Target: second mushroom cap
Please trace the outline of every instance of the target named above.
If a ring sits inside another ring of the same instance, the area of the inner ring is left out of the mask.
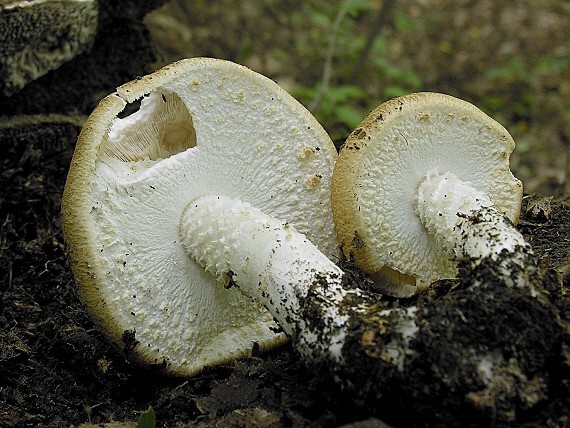
[[[417,210],[417,194],[420,183],[429,175],[449,173],[488,195],[492,202],[514,223],[518,220],[522,195],[522,184],[509,171],[509,156],[516,145],[505,128],[470,103],[445,94],[433,93],[417,93],[390,100],[373,110],[352,133],[342,148],[334,173],[332,198],[336,227],[345,256],[352,258],[366,271],[373,275],[382,289],[391,294],[402,296],[414,294],[417,285],[426,285],[437,279],[455,277],[456,264],[451,255],[440,248],[421,222]]]

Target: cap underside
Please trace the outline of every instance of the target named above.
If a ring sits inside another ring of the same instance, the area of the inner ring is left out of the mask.
[[[247,201],[264,212],[291,224],[329,256],[335,255],[337,244],[331,227],[330,182],[336,151],[328,136],[312,116],[274,82],[241,66],[221,60],[194,59],[182,61],[120,88],[96,109],[81,134],[66,185],[63,204],[63,223],[80,292],[94,316],[118,343],[124,330],[134,330],[138,344],[134,350],[144,362],[164,363],[172,373],[190,375],[204,367],[249,354],[254,346],[264,350],[287,340],[265,308],[251,301],[235,288],[227,289],[206,272],[184,251],[179,238],[179,221],[186,205],[197,197],[218,194]],[[139,110],[122,118],[116,118],[125,105],[144,96]]]

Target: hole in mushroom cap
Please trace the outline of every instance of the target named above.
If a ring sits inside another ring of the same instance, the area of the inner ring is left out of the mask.
[[[123,110],[117,114],[117,117],[123,119],[138,111],[140,108],[142,99],[138,99],[130,103],[129,103],[125,106]]]
[[[158,90],[144,97],[140,102],[140,107],[130,114],[115,119],[102,145],[102,150],[105,155],[127,162],[149,159],[154,160],[166,158],[196,146],[196,134],[191,115],[181,99],[176,94]],[[131,103],[125,108],[127,109],[135,103]]]

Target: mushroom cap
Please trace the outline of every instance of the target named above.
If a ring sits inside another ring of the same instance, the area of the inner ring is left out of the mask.
[[[351,134],[343,146],[333,174],[332,203],[336,228],[342,250],[347,257],[352,258],[365,271],[376,277],[379,287],[385,291],[401,297],[415,293],[416,285],[427,285],[436,279],[456,277],[456,266],[447,253],[439,250],[435,238],[428,233],[416,213],[416,197],[419,184],[427,174],[451,172],[475,188],[486,193],[499,210],[515,224],[518,220],[522,198],[522,183],[509,171],[509,157],[516,144],[505,128],[470,103],[444,94],[426,92],[408,95],[385,102],[372,111]]]
[[[97,30],[98,12],[98,2],[94,0],[0,0],[0,76],[0,91],[9,97],[28,83],[55,69],[91,47]]]
[[[183,248],[179,233],[180,219],[188,203],[201,196],[218,194],[246,201],[269,215],[287,222],[303,233],[329,257],[336,256],[338,245],[331,226],[330,180],[337,153],[329,137],[310,113],[273,81],[242,66],[222,60],[195,58],[176,62],[154,73],[122,86],[101,101],[86,122],[78,140],[65,188],[62,205],[62,223],[79,292],[91,315],[113,341],[120,345],[124,332],[135,331],[134,353],[142,362],[166,364],[166,371],[182,375],[193,375],[204,367],[251,354],[252,348],[258,345],[262,351],[283,343],[287,340],[266,309],[206,272]],[[140,110],[125,116],[124,108],[140,98]]]

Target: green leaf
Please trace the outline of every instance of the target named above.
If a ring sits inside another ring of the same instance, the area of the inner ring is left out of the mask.
[[[346,125],[351,129],[355,128],[362,120],[364,116],[362,112],[356,108],[348,105],[343,105],[336,108],[336,114],[338,121]]]
[[[156,424],[156,418],[155,413],[152,407],[150,406],[149,405],[148,409],[142,412],[137,422],[137,428],[155,428]]]
[[[404,95],[405,95],[409,92],[406,89],[398,86],[387,86],[384,90],[384,96],[388,98],[393,98],[398,97]]]
[[[405,33],[413,31],[413,22],[411,18],[404,12],[398,9],[394,12],[394,19],[396,27],[399,31]]]
[[[326,93],[325,98],[334,105],[338,104],[343,103],[350,99],[364,99],[366,96],[366,92],[358,86],[350,85],[342,85],[335,87],[330,87]]]

